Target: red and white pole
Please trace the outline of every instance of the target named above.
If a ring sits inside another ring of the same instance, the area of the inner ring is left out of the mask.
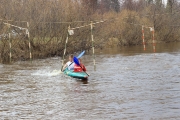
[[[142,26],[142,33],[143,45],[144,50],[146,50],[144,37],[144,26]]]

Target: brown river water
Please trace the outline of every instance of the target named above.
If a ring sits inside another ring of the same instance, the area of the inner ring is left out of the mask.
[[[35,60],[31,63],[27,61],[17,62],[10,65],[6,65],[0,64],[0,119],[5,119],[9,120],[16,119],[35,119],[82,120],[110,120],[133,119],[160,119],[164,120],[175,119],[180,119],[180,43],[171,43],[169,44],[157,44],[156,49],[157,53],[153,53],[152,45],[147,46],[147,50],[144,52],[142,46],[112,48],[108,48],[101,50],[96,50],[96,72],[93,68],[93,60],[91,55],[84,55],[82,60],[86,66],[87,71],[90,75],[88,81],[82,81],[68,77],[57,71],[62,67],[60,62],[61,58],[57,57],[39,60]]]

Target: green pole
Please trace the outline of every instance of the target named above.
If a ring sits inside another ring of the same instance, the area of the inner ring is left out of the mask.
[[[94,69],[95,72],[96,70],[96,66],[95,59],[95,55],[94,44],[93,31],[93,22],[91,20],[91,34],[92,44],[93,56]]]
[[[66,49],[69,37],[69,35],[68,31],[70,30],[70,25],[68,28],[66,40],[65,45],[63,57],[62,62],[61,72],[62,71],[64,64],[64,58],[66,53]]]
[[[26,31],[28,36],[29,46],[29,52],[30,60],[32,63],[32,57],[31,46],[30,35],[29,31],[30,33],[29,28],[29,22],[27,22],[27,27]]]
[[[12,46],[11,41],[11,37],[10,33],[11,35],[10,30],[10,24],[7,24],[8,26],[9,35],[8,33],[9,37],[9,44],[10,50],[9,54],[10,60],[9,58],[10,62],[11,64],[12,59],[11,61],[12,55]]]

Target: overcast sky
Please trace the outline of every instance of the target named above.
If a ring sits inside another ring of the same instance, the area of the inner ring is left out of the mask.
[[[166,4],[167,4],[167,0],[163,0],[163,3]],[[180,2],[180,0],[176,0],[179,2]]]
[[[163,0],[163,3],[166,4],[167,4],[167,0]]]

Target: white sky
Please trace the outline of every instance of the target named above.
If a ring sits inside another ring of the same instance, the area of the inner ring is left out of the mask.
[[[163,2],[166,6],[167,3],[167,0],[163,0]],[[180,0],[176,0],[179,2],[180,2]]]
[[[163,3],[166,5],[167,4],[167,0],[163,0]]]

